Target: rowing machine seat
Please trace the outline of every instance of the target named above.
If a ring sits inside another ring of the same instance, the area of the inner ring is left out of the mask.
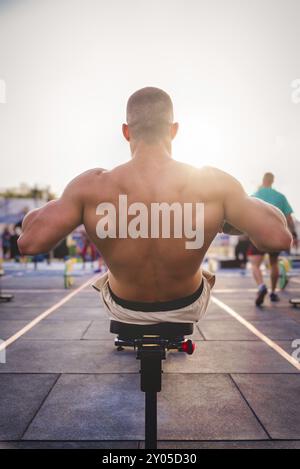
[[[158,335],[165,338],[177,337],[187,335],[193,334],[194,323],[180,323],[164,322],[155,324],[147,325],[133,324],[127,323],[111,320],[110,325],[110,332],[128,338],[134,338],[143,337],[143,335]]]

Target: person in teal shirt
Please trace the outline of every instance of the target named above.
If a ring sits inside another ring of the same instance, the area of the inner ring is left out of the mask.
[[[258,198],[275,206],[283,212],[283,213],[286,217],[291,214],[293,213],[293,211],[286,197],[281,193],[274,189],[270,186],[270,187],[262,185],[256,192],[252,194],[252,196]],[[266,173],[269,174],[271,173]]]
[[[286,197],[272,187],[274,180],[274,175],[268,171],[263,178],[262,186],[251,196],[258,198],[275,206],[285,215],[290,230],[295,241],[297,237],[294,222],[291,215],[293,211]],[[258,290],[256,300],[256,305],[261,307],[268,292],[268,290],[263,280],[261,269],[261,264],[266,253],[260,251],[250,242],[248,250],[248,254],[252,267],[252,273],[258,287]],[[278,257],[280,253],[278,252],[269,253],[271,276],[271,288],[270,299],[273,303],[279,301],[279,297],[276,292],[276,288],[279,276]]]

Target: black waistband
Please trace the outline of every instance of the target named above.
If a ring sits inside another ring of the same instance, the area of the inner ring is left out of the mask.
[[[174,310],[182,308],[191,304],[197,300],[200,296],[203,290],[203,278],[199,287],[193,294],[177,299],[160,302],[141,302],[137,301],[125,300],[119,297],[113,293],[108,283],[108,286],[111,296],[115,302],[119,305],[123,307],[134,311],[153,312]]]

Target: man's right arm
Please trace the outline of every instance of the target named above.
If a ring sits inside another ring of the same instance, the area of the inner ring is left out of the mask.
[[[248,196],[239,182],[234,178],[228,174],[220,171],[220,180],[222,189],[224,210],[224,220],[242,233],[246,233],[254,245],[261,251],[274,252],[289,249],[292,241],[292,238],[287,226],[286,218],[279,209],[257,198]]]

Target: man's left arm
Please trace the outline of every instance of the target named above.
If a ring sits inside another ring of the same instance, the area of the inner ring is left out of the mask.
[[[286,217],[288,227],[293,237],[293,245],[297,247],[298,242],[298,238],[296,229],[294,221],[292,216],[290,212]]]
[[[41,253],[47,253],[53,248],[64,238],[78,226],[82,223],[83,213],[83,203],[81,191],[80,176],[70,182],[59,199],[51,201],[41,208],[30,211],[25,217],[22,224],[22,233],[18,240],[18,246],[22,255],[35,255]]]
[[[286,197],[284,195],[283,197],[283,212],[286,218],[288,227],[293,237],[293,242],[296,247],[297,245],[297,233],[293,217],[292,216],[293,210]]]

